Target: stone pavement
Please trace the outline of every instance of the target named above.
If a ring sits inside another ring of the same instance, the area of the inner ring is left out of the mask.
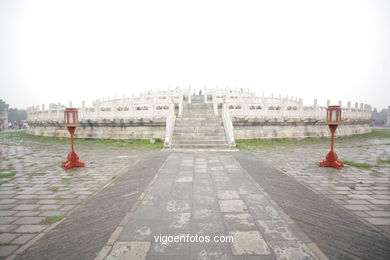
[[[259,184],[283,210],[321,250],[330,259],[387,259],[390,254],[390,239],[384,235],[381,231],[371,225],[365,223],[354,214],[321,194],[309,188],[299,181],[275,168],[272,164],[268,164],[254,154],[247,151],[232,154],[240,164],[252,177]]]
[[[13,254],[21,254],[28,243],[45,232],[59,220],[67,216],[79,205],[87,200],[108,183],[121,174],[129,167],[136,163],[143,153],[118,147],[113,148],[77,145],[76,140],[76,147],[81,159],[86,162],[87,167],[64,171],[60,166],[60,162],[65,160],[71,145],[46,142],[39,142],[10,137],[6,135],[0,135],[1,150],[0,155],[0,174],[7,174],[8,178],[0,177],[0,258]]]
[[[106,242],[108,238],[120,223],[122,219],[134,204],[139,196],[156,174],[158,170],[166,159],[169,154],[158,151],[151,151],[145,156],[140,157],[138,163],[131,167],[123,174],[117,178],[94,196],[79,207],[59,225],[47,232],[20,255],[15,259],[46,259],[50,260],[57,259],[94,259]]]
[[[276,205],[264,191],[240,166],[231,153],[172,153],[161,168],[156,176],[108,240],[96,259],[260,259],[316,259],[320,257],[325,258],[320,250],[280,208]],[[155,240],[155,236],[168,236],[196,236],[210,236],[212,241],[215,236],[227,236],[234,240],[226,243],[210,242],[177,242],[165,243]]]
[[[360,168],[346,165],[343,169],[339,170],[318,167],[317,163],[323,160],[329,149],[328,145],[313,145],[309,147],[284,148],[280,148],[276,151],[272,150],[255,151],[258,156],[308,187],[330,199],[363,220],[367,223],[381,229],[385,233],[390,236],[390,163],[381,163],[380,160],[390,160],[390,139],[373,139],[363,140],[358,143],[338,143],[336,138],[335,150],[341,159],[356,162],[373,164],[372,168]]]
[[[388,219],[389,165],[377,161],[389,159],[389,140],[367,140],[360,144],[339,144],[336,140],[336,150],[343,159],[372,163],[375,167],[364,169],[349,166],[340,171],[327,168],[318,168],[316,163],[322,160],[328,149],[328,145],[315,145],[308,147],[282,148],[253,152],[185,152],[181,153],[149,152],[117,147],[96,147],[75,145],[82,159],[86,159],[87,167],[65,172],[58,166],[69,149],[68,145],[31,142],[24,140],[0,139],[2,146],[0,166],[1,174],[15,172],[14,176],[0,179],[0,215],[1,227],[0,259],[54,259],[154,259],[319,259],[387,259],[390,254],[390,240],[387,236],[389,225],[371,223],[368,218]],[[168,243],[155,241],[154,234],[165,240],[167,235],[178,236],[207,236],[234,241],[220,242],[196,242]],[[65,217],[62,221],[50,225],[50,216]],[[351,210],[350,205],[366,206],[369,210]],[[355,195],[367,195],[358,199]],[[353,205],[352,200],[360,202]]]

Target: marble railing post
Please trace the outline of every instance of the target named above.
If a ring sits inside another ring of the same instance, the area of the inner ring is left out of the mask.
[[[229,147],[235,147],[234,130],[232,122],[232,117],[231,117],[228,105],[225,101],[223,104],[222,111],[222,118],[226,135],[229,143]]]
[[[134,102],[133,99],[129,105],[129,111],[130,117],[134,118],[135,116],[135,109]]]
[[[111,107],[111,114],[113,119],[115,119],[116,115],[117,103],[117,101],[115,97],[110,107]]]
[[[148,105],[149,109],[147,112],[147,114],[150,118],[153,117],[154,113],[154,103],[155,105],[154,101],[155,97],[154,95],[151,99],[148,99],[148,103],[145,105]]]
[[[390,106],[388,106],[387,115],[387,122],[386,126],[389,127],[390,127]]]
[[[303,99],[299,99],[299,105],[298,110],[299,108],[298,114],[299,112],[299,118],[302,118],[303,116]]]
[[[192,100],[192,95],[191,86],[189,86],[188,102],[190,105],[192,101],[191,98]]]
[[[213,101],[213,103],[214,115],[217,116],[218,116],[218,110],[217,97],[215,93],[215,91],[212,97]]]
[[[286,107],[287,97],[285,98],[281,98],[281,116],[283,120],[284,120],[286,113]]]
[[[359,103],[355,102],[355,108],[354,117],[353,115],[354,119],[356,119],[358,118],[358,104]]]
[[[61,103],[58,103],[57,106],[57,122],[61,122]]]
[[[249,113],[249,106],[248,102],[243,102],[242,105],[243,111],[243,115],[244,117],[248,117]]]
[[[318,100],[316,99],[314,99],[313,110],[313,118],[316,119],[317,119],[318,102]]]
[[[263,114],[264,118],[266,118],[268,114],[267,112],[268,110],[267,103],[267,99],[265,98],[263,98],[263,103],[262,101],[263,105],[263,107],[262,111],[263,109]]]
[[[179,111],[178,113],[180,118],[182,116],[183,108],[183,95],[182,91],[180,91],[179,100]]]
[[[351,103],[349,100],[347,103],[347,112],[348,120],[351,120],[351,111],[352,113],[351,108]]]
[[[52,121],[50,120],[52,120],[51,115],[51,107],[52,107],[51,103],[49,103],[48,110],[48,120]]]
[[[81,109],[81,114],[80,112],[81,116],[81,120],[85,120],[85,102],[83,99]]]
[[[345,117],[343,113],[342,106],[342,101],[339,101],[338,103],[338,107],[339,105],[341,109],[341,120],[344,120],[344,116]]]
[[[175,113],[175,107],[172,99],[169,101],[171,101],[169,107],[169,113],[166,119],[166,135],[164,145],[165,148],[172,148],[173,132],[175,124],[175,118],[176,120]]]
[[[97,100],[96,104],[95,105],[95,109],[96,119],[100,119],[100,100]]]

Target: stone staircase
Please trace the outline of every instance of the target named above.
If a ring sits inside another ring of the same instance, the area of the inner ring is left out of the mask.
[[[222,150],[228,150],[229,148],[228,142],[223,124],[222,117],[214,115],[212,103],[204,103],[204,96],[192,96],[192,104],[184,103],[183,106],[183,112],[181,117],[177,117],[176,120],[173,135],[173,149],[199,149]]]

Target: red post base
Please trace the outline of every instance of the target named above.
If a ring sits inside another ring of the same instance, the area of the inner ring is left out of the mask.
[[[326,157],[324,161],[323,161],[318,165],[321,167],[333,167],[337,169],[339,169],[344,166],[344,164],[338,160],[338,156],[337,155],[334,151],[330,151]]]
[[[80,161],[78,155],[74,152],[70,152],[67,158],[67,161],[62,163],[62,167],[66,170],[75,167],[84,167],[85,165],[85,163]]]

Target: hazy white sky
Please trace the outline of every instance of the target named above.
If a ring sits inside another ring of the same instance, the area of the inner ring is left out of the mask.
[[[380,109],[390,105],[390,1],[340,1],[248,1],[244,0],[236,1],[165,1],[68,1],[36,1],[0,0],[0,97],[12,106],[22,108],[36,104],[74,101],[76,105],[82,100],[89,102],[97,98],[134,93],[144,90],[190,85],[196,88],[207,86],[250,88],[268,95],[272,93],[300,97],[309,105],[315,97],[323,105],[327,99],[369,103]]]

